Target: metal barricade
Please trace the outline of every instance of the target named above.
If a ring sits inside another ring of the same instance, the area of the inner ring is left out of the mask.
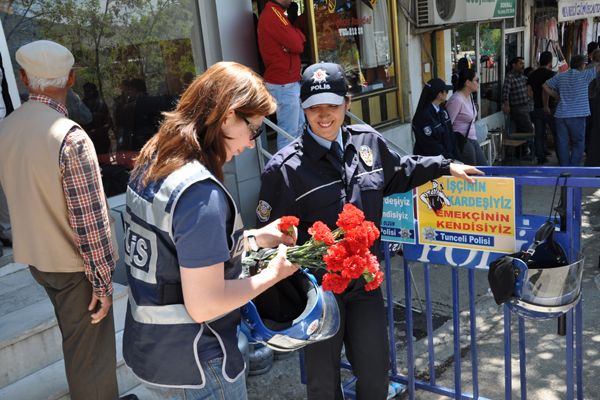
[[[409,400],[415,399],[416,391],[425,391],[457,399],[489,399],[480,393],[476,309],[475,270],[487,270],[491,261],[504,254],[475,250],[452,248],[434,248],[428,245],[403,244],[403,270],[407,345],[406,350],[406,375],[399,374],[395,336],[392,279],[386,279],[387,310],[391,360],[390,369],[390,380],[405,385]],[[582,262],[580,258],[581,240],[581,212],[582,188],[600,187],[600,168],[590,168],[480,167],[489,176],[515,177],[515,208],[518,246],[525,249],[532,240],[538,227],[547,220],[547,215],[529,215],[522,212],[522,186],[554,187],[560,174],[569,174],[569,178],[558,182],[562,191],[563,210],[560,221],[561,229],[555,233],[555,238],[566,250],[569,263],[566,274],[581,274]],[[567,295],[571,301],[567,306],[559,304],[548,296],[550,292],[529,289],[522,300],[542,303],[522,307],[517,300],[503,307],[504,335],[504,400],[512,399],[512,349],[511,326],[514,315],[518,322],[520,398],[527,399],[525,318],[559,318],[559,329],[562,321],[565,336],[566,368],[566,399],[573,400],[575,393],[578,400],[584,400],[583,382],[582,296],[576,283],[568,286],[572,289]],[[430,276],[430,264],[443,265],[451,268],[452,304],[454,387],[443,386],[437,382],[435,362],[433,318]],[[421,263],[423,268],[426,325],[427,329],[427,380],[417,378],[415,368],[415,355],[412,284],[413,280],[410,262]],[[467,269],[467,277],[471,372],[471,393],[463,390],[463,382],[459,295],[460,291],[459,269]],[[387,277],[392,277],[390,250],[397,243],[383,242],[385,263],[384,268]],[[354,398],[353,378],[342,385],[347,398]],[[352,369],[348,363],[342,363],[343,368]]]
[[[407,358],[407,375],[399,375],[396,363],[396,349],[394,333],[393,293],[391,279],[386,279],[387,306],[389,329],[391,361],[391,380],[407,385],[408,398],[413,400],[418,389],[458,399],[487,399],[480,394],[478,363],[475,293],[475,270],[487,269],[490,262],[502,254],[466,249],[434,249],[427,245],[403,244],[404,293],[406,314]],[[518,244],[525,247],[532,241],[535,230],[548,217],[522,214],[522,186],[554,186],[557,182],[556,177],[563,173],[569,173],[569,178],[558,183],[562,187],[564,212],[561,216],[561,230],[554,235],[566,250],[570,266],[580,273],[581,223],[582,187],[600,187],[600,168],[565,168],[487,167],[482,169],[489,176],[514,177],[516,189],[515,203],[517,220]],[[521,399],[527,398],[526,365],[526,344],[524,318],[547,318],[564,316],[566,324],[566,372],[567,400],[574,399],[574,389],[577,388],[577,400],[583,399],[582,358],[582,309],[581,296],[578,292],[569,307],[561,308],[554,303],[542,304],[531,314],[520,312],[516,313],[518,320],[520,383]],[[447,387],[437,384],[433,335],[432,309],[429,264],[448,265],[451,269],[454,370],[454,387]],[[422,262],[424,275],[427,333],[428,380],[417,379],[415,375],[415,358],[414,354],[411,273],[409,262]],[[468,269],[469,322],[472,392],[468,393],[463,390],[459,314],[459,271],[462,267]],[[504,306],[505,399],[512,399],[512,373],[511,324],[514,311],[522,311],[517,302]],[[387,276],[391,276],[390,243],[384,243],[385,269]]]

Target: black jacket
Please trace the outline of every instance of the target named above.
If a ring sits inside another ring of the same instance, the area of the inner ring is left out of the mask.
[[[447,112],[443,106],[440,106],[440,110],[438,113],[432,103],[427,108],[415,115],[412,123],[412,127],[415,137],[414,154],[425,156],[429,156],[442,155],[446,158],[457,159],[457,147],[452,127],[451,121]]]
[[[262,226],[282,216],[291,215],[300,218],[298,230],[298,244],[302,244],[310,237],[307,230],[315,221],[320,220],[333,229],[344,204],[350,203],[363,210],[366,219],[379,226],[382,215],[383,197],[394,193],[406,192],[431,180],[449,173],[449,161],[440,156],[434,157],[406,156],[402,157],[388,147],[384,138],[370,126],[365,125],[342,126],[344,145],[344,162],[343,169],[329,150],[318,144],[306,130],[303,135],[277,153],[266,166],[262,176],[262,182],[257,210],[258,224]],[[377,242],[372,249],[374,254],[381,256]]]

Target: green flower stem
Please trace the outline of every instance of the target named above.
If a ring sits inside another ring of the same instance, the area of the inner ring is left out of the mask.
[[[326,269],[326,265],[322,257],[327,254],[329,246],[321,241],[316,241],[313,236],[303,244],[287,248],[287,259],[291,262],[300,266],[315,269]],[[277,255],[277,249],[270,249],[265,251],[263,255],[259,259],[261,264],[265,266]],[[331,232],[336,243],[342,240],[341,238],[344,232],[340,227]]]

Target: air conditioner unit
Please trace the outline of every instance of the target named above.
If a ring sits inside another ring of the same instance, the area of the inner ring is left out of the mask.
[[[463,0],[416,0],[416,25],[419,27],[423,27],[441,25],[445,25],[455,23],[465,22],[465,7],[466,2]]]

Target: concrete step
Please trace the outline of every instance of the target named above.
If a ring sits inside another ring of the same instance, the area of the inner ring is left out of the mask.
[[[68,387],[65,374],[63,359],[52,364],[5,387],[0,389],[0,399],[7,400],[69,400]],[[125,364],[122,355],[122,341],[123,331],[116,333],[117,361],[117,376],[119,388],[119,393],[124,394],[140,384],[140,382]]]
[[[35,282],[28,268],[24,268],[0,278],[0,318],[6,315],[17,311],[30,305],[47,299],[46,293],[42,286]]]
[[[11,247],[5,247],[5,245],[2,249],[2,255],[0,255],[0,269],[5,266],[11,263],[13,263],[13,252]]]
[[[3,388],[62,359],[61,337],[52,306],[43,289],[36,283],[26,267],[10,266],[15,271],[0,277],[0,334],[0,388]],[[127,300],[127,289],[124,285],[114,284],[113,310],[115,319],[115,328],[117,332],[123,330]],[[0,399],[6,398],[0,395]]]

